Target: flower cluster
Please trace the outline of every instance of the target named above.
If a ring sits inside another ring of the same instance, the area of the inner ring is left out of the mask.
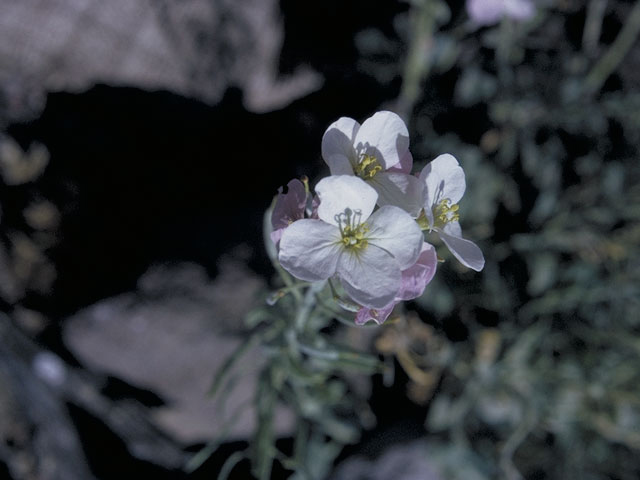
[[[459,221],[458,204],[465,191],[465,174],[453,155],[445,154],[428,163],[418,175],[411,175],[413,160],[409,150],[409,134],[403,121],[395,113],[384,111],[375,114],[361,125],[353,119],[344,117],[331,124],[322,138],[322,156],[329,167],[331,175],[319,181],[315,187],[316,197],[311,197],[307,181],[291,180],[285,193],[280,189],[272,214],[272,239],[278,246],[278,259],[283,268],[298,279],[311,282],[338,279],[347,295],[358,306],[355,322],[362,325],[370,320],[380,323],[384,322],[397,303],[419,297],[435,274],[438,259],[435,248],[425,241],[424,232],[436,234],[462,264],[477,271],[484,267],[484,259],[481,251],[474,243],[462,237]]]

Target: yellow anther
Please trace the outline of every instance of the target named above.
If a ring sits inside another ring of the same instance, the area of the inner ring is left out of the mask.
[[[382,171],[382,167],[375,156],[365,154],[361,157],[360,161],[356,167],[355,170],[356,175],[365,180],[369,180],[373,178],[378,172]]]
[[[354,211],[347,207],[344,212],[337,214],[335,218],[341,233],[341,242],[345,248],[349,249],[360,250],[366,247],[368,243],[366,237],[369,228],[367,224],[361,221],[362,217],[362,214],[360,210]]]
[[[309,188],[309,178],[305,175],[304,174],[301,178],[301,182],[303,183],[305,190],[305,192],[308,196],[310,191]]]
[[[364,223],[353,227],[347,224],[342,230],[342,242],[345,248],[351,249],[360,250],[366,247],[368,243],[365,237],[365,235],[369,230],[368,226]]]
[[[451,204],[451,200],[448,198],[443,198],[433,209],[434,227],[438,228],[442,228],[448,223],[456,221],[459,221],[459,214],[458,212],[459,208],[459,204]]]

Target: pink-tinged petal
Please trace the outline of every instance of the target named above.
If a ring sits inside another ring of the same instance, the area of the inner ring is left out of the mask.
[[[334,154],[327,157],[325,161],[329,167],[331,175],[354,175],[353,167],[349,159],[345,155],[341,154]]]
[[[384,170],[398,164],[407,151],[409,146],[409,136],[407,128],[403,121],[397,114],[387,111],[382,111],[375,114],[364,122],[360,128],[355,138],[354,145],[358,153],[365,153],[375,156]]]
[[[425,241],[420,254],[415,264],[402,272],[402,284],[396,300],[410,300],[419,297],[423,293],[426,286],[433,278],[435,274],[437,266],[437,256],[435,248]]]
[[[391,167],[386,171],[391,172],[398,172],[403,173],[410,174],[413,166],[413,159],[412,155],[408,149],[405,154],[401,157],[399,163]]]
[[[291,223],[297,220],[304,218],[304,214],[307,200],[307,194],[303,183],[297,179],[293,179],[287,185],[287,193],[282,193],[283,189],[280,188],[273,210],[271,220],[274,230],[285,228]]]
[[[320,198],[316,195],[314,195],[312,199],[311,206],[311,211],[310,218],[315,219],[319,219],[318,214],[318,209],[320,202]]]
[[[280,240],[285,229],[286,228],[280,228],[276,230],[274,230],[270,233],[270,237],[273,243],[274,243],[277,247]]]
[[[364,325],[370,320],[375,322],[379,325],[383,324],[384,322],[389,316],[398,302],[393,301],[388,305],[380,309],[372,309],[365,307],[361,307],[358,311],[355,318],[355,325]]]
[[[351,118],[346,117],[342,117],[330,125],[323,135],[321,146],[321,153],[324,161],[328,163],[331,156],[338,154],[344,156],[352,162],[356,161],[356,153],[354,149],[354,141],[360,126],[358,122]]]
[[[386,251],[370,244],[361,250],[344,250],[337,266],[337,273],[346,292],[355,302],[363,306],[376,309],[383,308],[395,299],[401,284],[401,272],[395,259]]]
[[[425,208],[431,208],[436,205],[443,199],[448,198],[452,204],[458,203],[465,192],[466,186],[464,171],[459,165],[458,161],[451,154],[444,154],[439,156],[424,167],[420,175],[420,179],[424,181],[426,185],[426,201]]]
[[[422,231],[414,219],[406,212],[398,207],[392,206],[383,206],[372,215],[368,221],[369,229],[367,239],[370,245],[374,245],[386,251],[395,258],[400,269],[406,269],[415,263],[422,249],[423,239]]]
[[[459,224],[454,222],[449,224],[445,225],[444,229],[437,231],[440,237],[451,252],[462,264],[476,271],[481,271],[485,263],[484,257],[479,247],[474,243],[461,237]]]
[[[365,221],[371,214],[376,204],[378,195],[374,189],[361,179],[355,176],[343,175],[326,177],[319,182],[315,188],[320,200],[320,204],[318,207],[318,217],[322,220],[333,225],[338,225],[336,216],[342,214],[348,208],[355,212],[359,212],[362,221]]]
[[[280,240],[279,261],[283,268],[297,278],[307,281],[315,281],[324,280],[335,274],[337,265],[341,254],[341,237],[339,229],[320,220],[303,219],[295,222],[285,229]]]
[[[425,194],[425,183],[417,177],[403,173],[386,171],[379,173],[368,182],[378,192],[378,205],[382,206],[387,205],[393,205],[401,208],[410,214],[414,218],[416,219],[425,202],[424,198]]]

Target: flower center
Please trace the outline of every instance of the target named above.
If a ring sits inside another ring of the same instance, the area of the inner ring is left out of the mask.
[[[355,168],[355,174],[359,177],[365,180],[370,180],[379,172],[383,169],[376,157],[371,155],[366,154],[362,154],[360,160],[358,164]]]
[[[459,209],[459,204],[451,204],[451,200],[448,198],[443,198],[438,204],[433,207],[434,228],[440,228],[444,227],[448,223],[460,220],[458,211]]]
[[[339,227],[341,235],[341,241],[344,247],[344,248],[358,251],[364,249],[368,243],[365,236],[369,230],[368,224],[361,222],[362,215],[361,211],[353,211],[347,207],[344,212],[335,216],[335,219]]]

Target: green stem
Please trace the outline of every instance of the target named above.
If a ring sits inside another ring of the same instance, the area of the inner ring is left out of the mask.
[[[283,269],[279,262],[274,262],[273,264],[276,270],[286,287],[293,295],[298,305],[302,302],[302,295],[299,288],[297,288],[296,283],[291,275]]]
[[[498,75],[502,86],[506,86],[512,84],[513,73],[510,60],[514,38],[514,24],[512,19],[506,17],[502,19],[499,28],[499,41],[496,50],[496,61],[498,68]]]
[[[317,282],[310,285],[306,292],[302,301],[299,305],[295,320],[295,329],[298,333],[302,332],[311,313],[316,304],[316,295],[325,287],[325,282]]]
[[[433,0],[423,0],[419,6],[412,8],[410,12],[411,32],[411,37],[403,74],[403,81],[396,108],[397,113],[407,122],[410,118],[415,104],[419,99],[422,83],[429,73],[431,64],[429,55],[433,42],[433,35],[435,28],[435,6]]]
[[[588,7],[582,39],[582,49],[585,55],[592,56],[597,50],[599,39],[601,34],[603,17],[606,9],[607,0],[590,0]]]
[[[616,39],[605,54],[599,59],[587,76],[585,80],[584,87],[586,93],[592,94],[600,90],[607,79],[617,68],[632,47],[640,31],[640,1],[636,1],[629,16],[627,21],[618,35]]]
[[[275,305],[278,301],[289,293],[293,293],[295,297],[294,290],[298,293],[297,299],[298,303],[302,298],[299,291],[306,287],[310,285],[308,282],[297,282],[289,286],[281,288],[272,293],[267,297],[266,301],[269,306]]]
[[[339,353],[335,351],[322,350],[300,343],[299,347],[302,352],[312,357],[325,360],[332,360],[334,361],[339,359],[340,357]]]

